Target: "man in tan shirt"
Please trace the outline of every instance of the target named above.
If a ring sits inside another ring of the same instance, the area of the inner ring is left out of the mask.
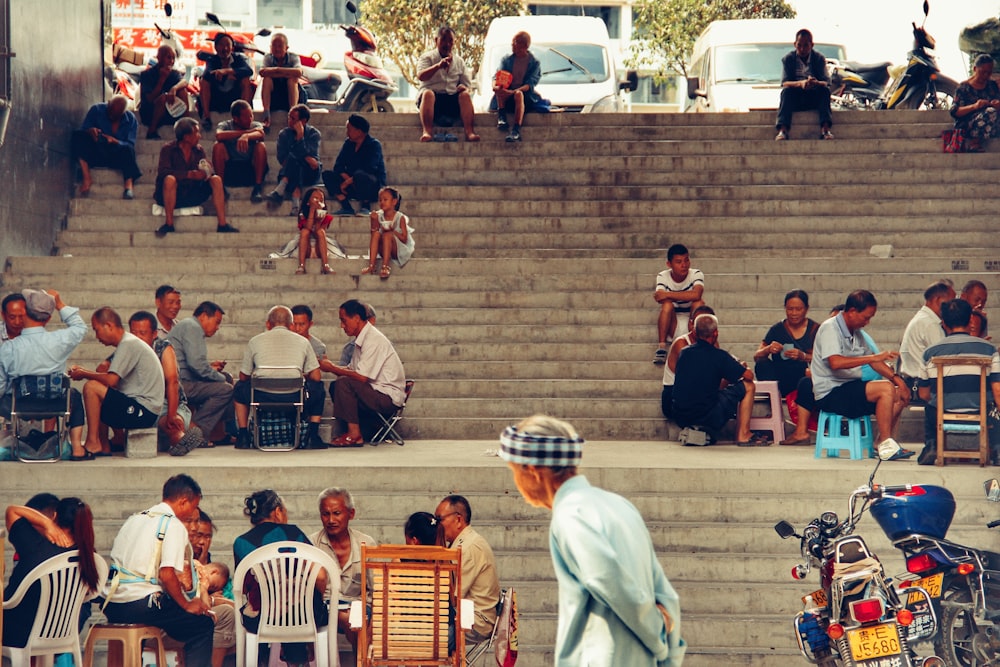
[[[472,513],[467,499],[459,495],[449,495],[440,502],[435,511],[435,517],[445,538],[447,546],[462,549],[461,598],[473,600],[475,611],[475,618],[472,630],[466,634],[467,645],[480,643],[491,635],[496,619],[496,609],[500,596],[500,588],[493,551],[487,541],[470,525]]]

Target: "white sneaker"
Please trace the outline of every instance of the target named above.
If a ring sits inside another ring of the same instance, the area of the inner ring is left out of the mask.
[[[788,137],[785,131],[783,130],[779,130],[775,138],[775,141],[783,141],[788,139]]]

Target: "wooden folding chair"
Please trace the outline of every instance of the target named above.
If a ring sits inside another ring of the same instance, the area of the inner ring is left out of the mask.
[[[937,449],[935,465],[940,466],[945,465],[945,459],[969,459],[978,460],[981,467],[986,466],[990,458],[987,421],[988,409],[987,393],[988,377],[992,364],[992,358],[984,355],[946,355],[931,358],[931,362],[936,365],[937,381],[936,389],[937,415]],[[970,369],[974,368],[979,376],[979,397],[978,410],[974,412],[949,412],[945,410],[944,376],[951,370],[952,372],[963,367]],[[948,433],[979,433],[979,446],[977,450],[946,450],[946,438]]]
[[[359,667],[418,666],[465,667],[464,634],[475,619],[471,600],[459,601],[461,586],[461,550],[424,546],[393,546],[371,547],[362,544],[362,601],[371,598],[371,612],[367,612],[361,601],[353,603],[351,612],[352,626],[360,628],[358,639]],[[449,655],[448,648],[450,608],[455,608],[455,650]]]

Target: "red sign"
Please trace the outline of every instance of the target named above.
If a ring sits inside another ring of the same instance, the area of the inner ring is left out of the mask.
[[[161,43],[161,36],[154,26],[147,27],[124,27],[114,28],[114,42],[134,49],[155,51]],[[185,51],[193,53],[199,49],[212,51],[212,40],[218,31],[207,29],[174,29],[173,32]],[[254,34],[250,32],[229,32],[237,40],[253,44]]]

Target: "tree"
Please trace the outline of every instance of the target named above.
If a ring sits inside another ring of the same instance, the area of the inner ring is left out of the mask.
[[[496,17],[522,14],[523,6],[520,0],[408,0],[404,3],[397,0],[363,0],[364,24],[379,37],[378,46],[383,56],[395,62],[410,85],[417,85],[417,64],[422,53],[432,47],[439,28],[446,25],[454,29],[456,36],[455,50],[464,60],[471,74],[478,70],[483,56],[484,40],[490,22]]]
[[[731,19],[794,18],[796,12],[783,0],[639,0],[634,7],[634,21],[636,36],[630,58],[631,66],[655,72],[659,78],[666,78],[675,72],[687,77],[687,60],[697,37],[712,21]]]

